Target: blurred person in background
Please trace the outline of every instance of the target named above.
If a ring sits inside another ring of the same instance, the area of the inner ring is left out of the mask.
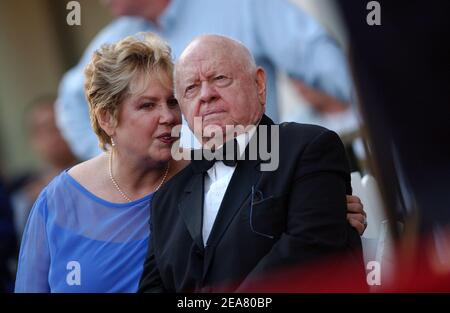
[[[0,176],[0,293],[5,292],[11,292],[13,289],[13,278],[11,266],[17,252],[17,243],[14,228],[13,216],[9,197]]]
[[[51,180],[63,170],[73,166],[77,161],[66,141],[62,136],[56,124],[54,103],[56,98],[50,96],[42,96],[33,101],[27,109],[25,116],[28,133],[29,142],[33,150],[40,162],[40,168],[36,171],[30,171],[16,178],[10,189],[14,211],[14,218],[18,237],[21,237],[30,209],[41,191]]]
[[[57,106],[57,117],[58,125],[76,155],[83,160],[96,156],[101,152],[89,123],[88,107],[83,93],[83,70],[95,50],[105,43],[111,43],[141,31],[151,31],[159,34],[170,44],[175,59],[194,37],[206,33],[221,34],[238,40],[248,47],[255,57],[257,64],[263,67],[267,74],[268,97],[266,114],[277,123],[279,119],[277,100],[276,72],[284,72],[296,81],[297,88],[316,109],[327,116],[336,116],[345,112],[352,114],[350,106],[352,84],[344,54],[336,42],[317,21],[288,0],[273,0],[267,1],[251,0],[106,0],[103,1],[117,18],[100,32],[89,45],[78,64],[64,75],[60,85]],[[182,132],[181,146],[190,147],[197,145],[194,138],[187,126]],[[299,116],[297,121],[306,122]]]

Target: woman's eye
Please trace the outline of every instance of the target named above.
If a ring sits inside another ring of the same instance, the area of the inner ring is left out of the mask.
[[[218,75],[220,76],[215,77],[215,80],[222,80],[227,78],[227,77],[223,75]]]
[[[178,102],[175,98],[173,99],[169,99],[167,103],[169,107],[176,107],[178,106]]]
[[[142,103],[139,107],[141,109],[147,109],[152,108],[156,105],[154,103],[150,102],[144,102],[146,103]]]

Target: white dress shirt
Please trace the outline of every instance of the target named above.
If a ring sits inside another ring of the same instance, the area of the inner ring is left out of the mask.
[[[218,212],[229,183],[232,177],[236,167],[228,166],[218,160],[207,172],[208,175],[204,175],[204,197],[203,220],[202,234],[203,238],[203,242],[205,247],[210,234],[212,229]],[[256,130],[253,126],[251,130],[236,137],[237,142],[239,146],[240,157],[244,153],[247,145]]]

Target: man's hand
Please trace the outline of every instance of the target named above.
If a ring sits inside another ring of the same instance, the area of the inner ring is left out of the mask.
[[[349,222],[358,232],[361,236],[363,234],[367,226],[366,213],[363,209],[363,205],[361,201],[357,196],[348,195],[346,196],[347,204],[347,219]]]

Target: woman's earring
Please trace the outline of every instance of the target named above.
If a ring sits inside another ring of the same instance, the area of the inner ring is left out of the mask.
[[[115,147],[116,144],[115,143],[113,137],[109,138],[111,139],[111,143],[112,147]]]

